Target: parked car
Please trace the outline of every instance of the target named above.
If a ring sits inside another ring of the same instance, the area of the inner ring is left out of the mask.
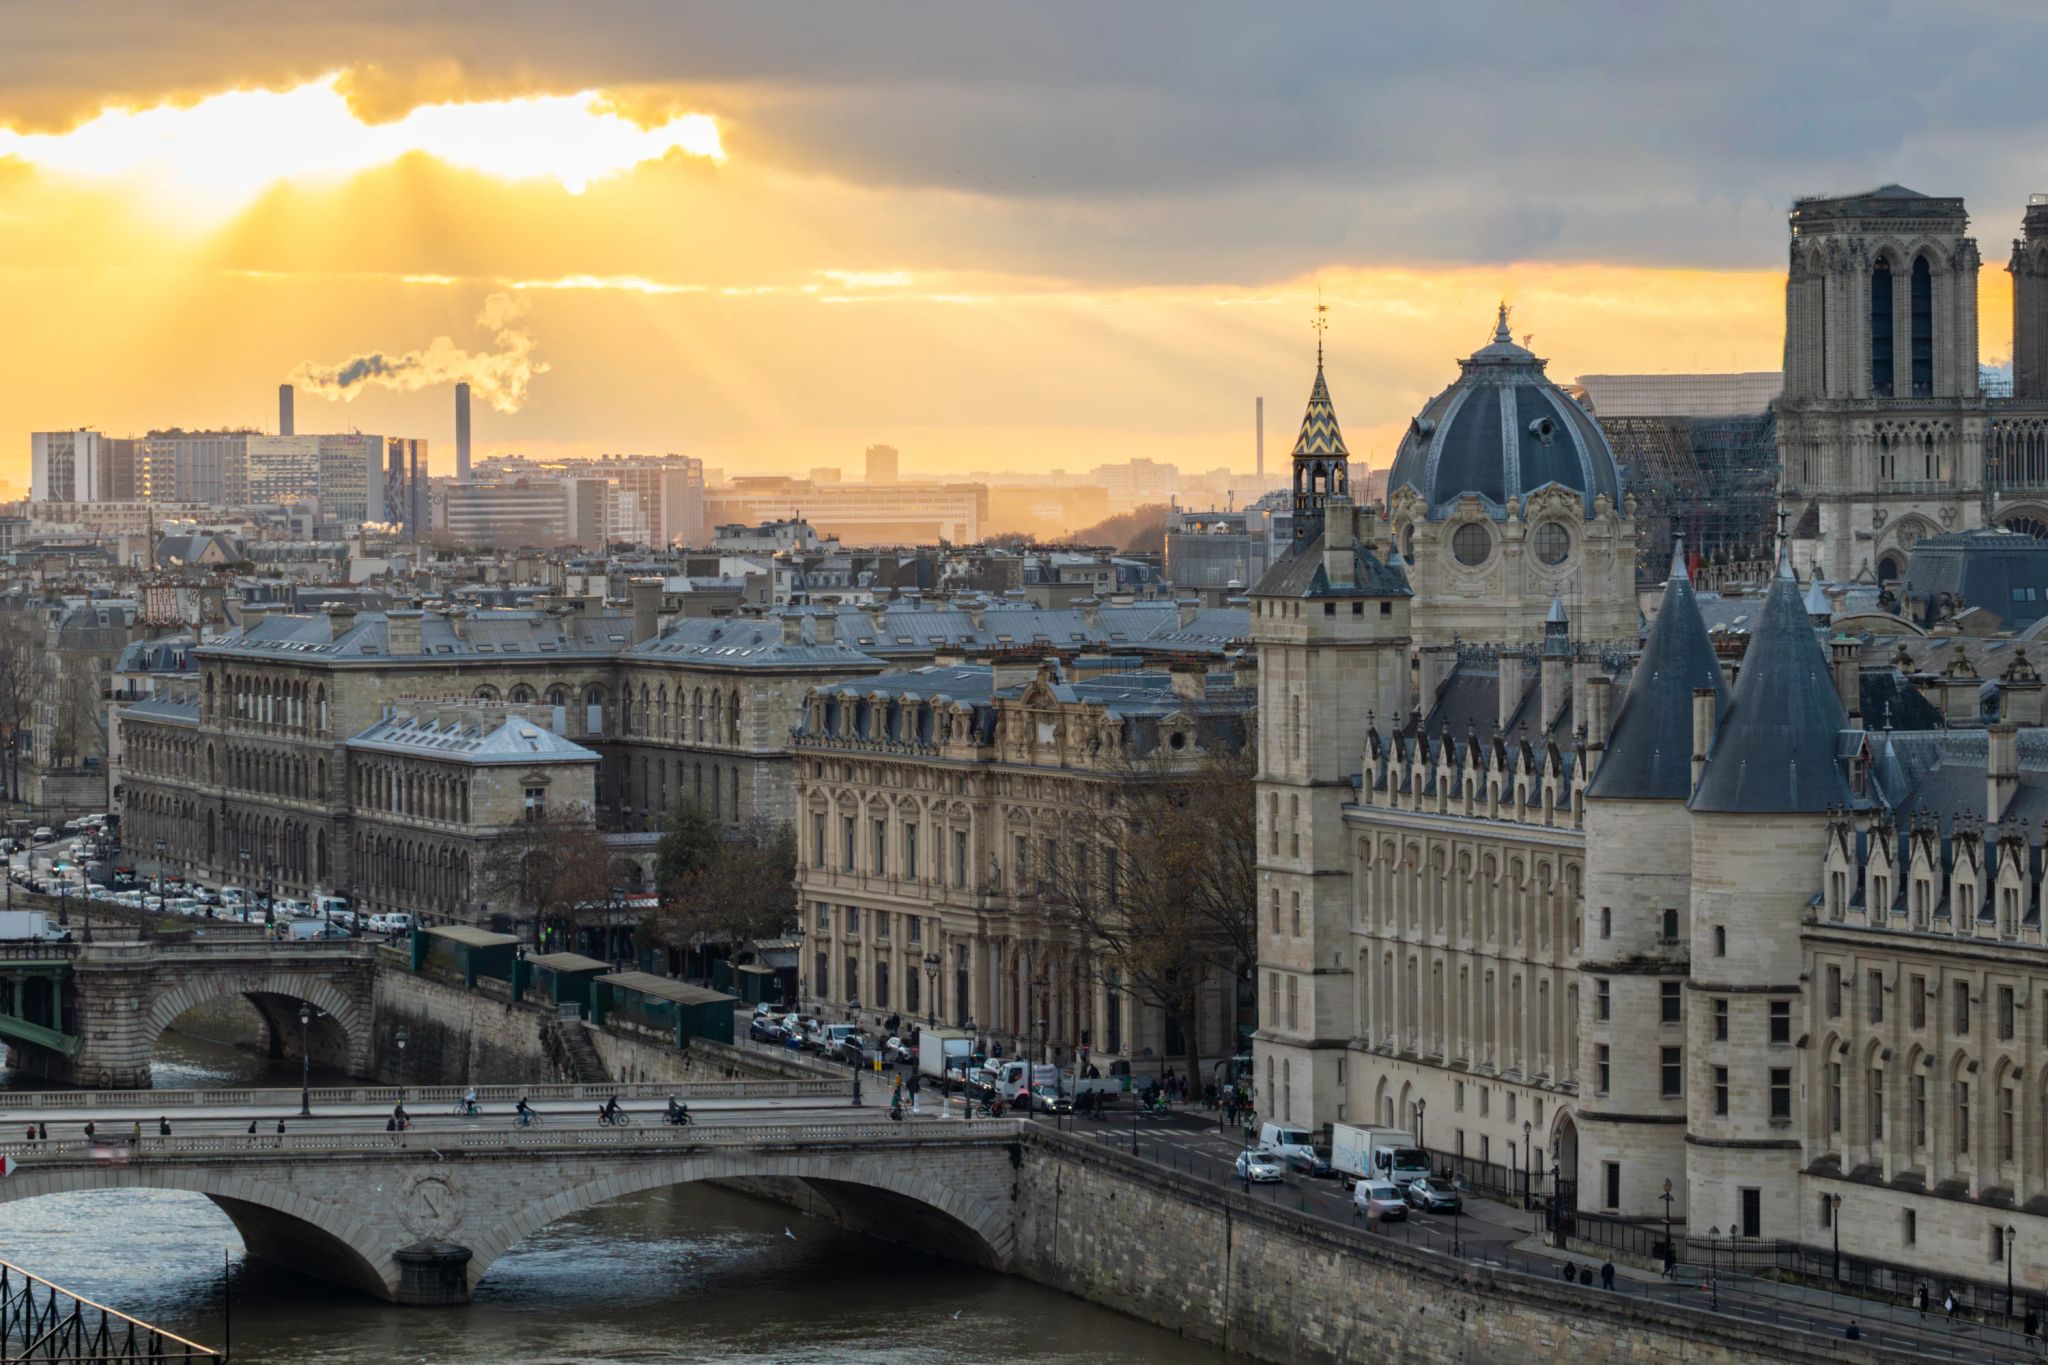
[[[1353,1200],[1358,1209],[1368,1217],[1376,1217],[1383,1221],[1404,1221],[1408,1218],[1409,1207],[1400,1189],[1390,1181],[1371,1179],[1360,1179],[1354,1187]]]
[[[1452,1182],[1441,1177],[1430,1176],[1409,1182],[1404,1192],[1407,1203],[1412,1207],[1428,1212],[1459,1214],[1462,1210],[1462,1198]]]
[[[886,1040],[883,1050],[885,1064],[905,1066],[915,1068],[918,1063],[917,1048],[907,1036],[894,1036]]]
[[[54,832],[48,825],[35,828],[31,837],[34,844],[40,845],[50,842],[56,837]]]
[[[1040,1084],[1033,1087],[1030,1093],[1031,1111],[1038,1113],[1048,1113],[1058,1115],[1071,1114],[1073,1110],[1072,1100],[1052,1086]]]
[[[852,1066],[865,1066],[872,1043],[867,1035],[857,1030],[850,1030],[839,1035],[834,1056]],[[849,1026],[834,1026],[835,1030]]]
[[[778,1045],[783,1045],[786,1036],[780,1022],[770,1016],[756,1015],[749,1023],[748,1035],[751,1040]]]
[[[1238,1179],[1254,1183],[1278,1183],[1283,1177],[1283,1167],[1280,1159],[1276,1154],[1258,1149],[1247,1149],[1239,1154],[1235,1164]]]

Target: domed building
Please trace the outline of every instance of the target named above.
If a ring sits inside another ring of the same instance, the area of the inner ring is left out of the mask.
[[[1552,601],[1562,599],[1579,639],[1636,641],[1639,619],[1634,590],[1635,527],[1612,450],[1595,419],[1545,376],[1544,361],[1512,340],[1504,304],[1491,342],[1460,363],[1462,375],[1424,407],[1401,441],[1387,481],[1389,518],[1414,592],[1413,631],[1417,646],[1464,642],[1521,645],[1540,642]]]

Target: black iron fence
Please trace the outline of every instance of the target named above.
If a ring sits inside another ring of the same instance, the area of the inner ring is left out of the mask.
[[[30,1360],[77,1365],[110,1365],[114,1362],[154,1362],[158,1365],[197,1365],[222,1359],[217,1352],[75,1294],[8,1263],[0,1262],[0,1361]]]
[[[1467,1191],[1525,1207],[1546,1195],[1547,1171],[1527,1171],[1516,1165],[1481,1160],[1460,1154],[1425,1148],[1432,1172],[1451,1178]]]

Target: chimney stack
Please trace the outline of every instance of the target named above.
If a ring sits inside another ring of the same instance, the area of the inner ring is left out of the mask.
[[[1205,665],[1194,663],[1175,663],[1170,670],[1172,692],[1182,699],[1198,701],[1205,700],[1207,693],[1207,669]]]
[[[470,483],[471,470],[470,385],[466,382],[456,384],[455,401],[456,478],[459,483]]]
[[[1998,823],[2018,788],[2018,727],[2010,721],[2002,721],[1989,726],[1986,777],[1987,783],[1985,821]]]
[[[659,615],[664,584],[661,578],[635,578],[630,584],[634,628],[633,643],[637,645],[655,638],[659,633]]]
[[[1347,589],[1355,586],[1355,567],[1354,546],[1355,524],[1349,499],[1340,495],[1328,497],[1325,504],[1324,567],[1329,586],[1336,589]]]
[[[1505,733],[1515,713],[1519,708],[1523,691],[1523,658],[1519,650],[1504,647],[1498,655],[1498,686],[1497,729]]]
[[[1861,645],[1856,639],[1843,635],[1837,635],[1828,642],[1834,680],[1841,701],[1850,719],[1854,722],[1860,718]]]
[[[413,656],[422,653],[422,612],[417,610],[394,610],[386,612],[387,628],[386,653],[391,656]]]
[[[781,643],[788,645],[802,644],[802,630],[803,612],[793,609],[786,608],[778,613],[781,627]]]
[[[1999,682],[2002,719],[2022,727],[2037,727],[2043,724],[2043,685],[2038,673],[2027,660],[2024,649],[2019,649]]]
[[[1598,756],[1603,753],[1609,732],[1612,684],[1612,679],[1604,674],[1595,673],[1587,680],[1584,692],[1586,703],[1585,727],[1589,769],[1597,770]]]
[[[829,603],[819,613],[813,616],[814,642],[820,645],[836,644],[837,603]]]
[[[353,606],[338,605],[330,607],[328,614],[330,623],[330,640],[339,640],[353,628],[357,613]]]
[[[279,385],[278,396],[279,411],[278,422],[278,433],[283,436],[295,435],[294,387],[288,383]]]
[[[1692,784],[1696,788],[1703,774],[1704,768],[1711,750],[1716,727],[1719,696],[1714,688],[1694,688],[1693,693],[1692,733],[1693,737],[1691,770]]]

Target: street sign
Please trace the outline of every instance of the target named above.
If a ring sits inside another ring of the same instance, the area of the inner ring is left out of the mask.
[[[12,1156],[0,1154],[0,1178],[11,1176],[17,1167],[17,1162]]]

